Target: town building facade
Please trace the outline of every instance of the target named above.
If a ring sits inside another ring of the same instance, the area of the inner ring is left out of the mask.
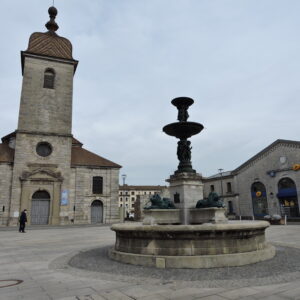
[[[223,172],[203,179],[204,185],[204,196],[207,196],[213,190],[223,198],[229,213],[247,217],[262,218],[267,215],[285,215],[290,219],[295,219],[300,218],[299,204],[300,192],[300,141],[277,140],[251,158],[233,171]]]
[[[50,224],[54,225],[76,223],[111,223],[119,220],[118,197],[118,183],[120,166],[83,148],[81,143],[72,136],[72,113],[73,79],[78,63],[72,56],[72,45],[70,41],[56,34],[58,27],[55,21],[57,11],[55,7],[49,9],[50,21],[45,25],[48,31],[44,33],[37,32],[32,34],[29,40],[28,49],[21,52],[22,71],[23,77],[18,126],[16,131],[2,138],[0,146],[0,225],[16,225],[21,211],[27,208],[29,224]]]
[[[137,200],[141,200],[141,198],[145,199],[148,201],[152,195],[157,194],[163,194],[167,187],[158,185],[156,186],[149,185],[145,186],[131,185],[123,184],[125,185],[120,185],[119,190],[119,207],[121,207],[125,208],[125,212],[128,213],[134,213],[135,209],[135,204]]]

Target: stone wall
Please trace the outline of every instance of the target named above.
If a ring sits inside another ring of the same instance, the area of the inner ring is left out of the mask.
[[[31,185],[27,195],[21,194],[21,185],[22,183],[20,179],[25,173],[32,173],[38,170],[43,173],[47,170],[61,174],[62,180],[61,186],[57,187],[55,193],[60,194],[61,190],[70,190],[70,175],[71,151],[72,137],[49,135],[33,134],[17,133],[13,173],[12,184],[11,203],[10,214],[12,224],[17,224],[17,219],[13,213],[19,211],[25,208],[28,209],[29,221],[30,224],[30,218],[31,198],[33,193],[37,190],[46,188],[49,184],[50,177],[46,180],[39,180],[36,178],[28,178],[28,184]],[[39,156],[36,152],[36,145],[44,140],[52,145],[52,151],[51,155],[44,157]],[[56,201],[59,202],[60,196],[56,196]],[[57,179],[53,178],[52,184]],[[23,200],[23,206],[22,208],[21,197]],[[54,223],[60,223],[57,219]],[[54,204],[59,206],[59,203]]]
[[[25,57],[25,63],[19,115],[18,130],[25,131],[64,134],[71,134],[72,122],[72,102],[73,84],[74,66],[71,64],[63,63],[60,61],[48,60],[37,58]],[[52,68],[55,73],[55,80],[54,89],[43,88],[44,80],[44,73],[47,68]]]
[[[266,188],[269,214],[276,214],[280,213],[278,200],[276,196],[278,189],[278,183],[281,178],[288,177],[292,179],[296,184],[298,196],[298,202],[299,204],[300,186],[300,171],[294,171],[289,169],[295,164],[300,164],[300,151],[299,147],[285,144],[279,144],[266,153],[249,164],[239,171],[237,178],[237,188],[239,192],[239,198],[241,213],[243,215],[248,215],[252,216],[253,214],[251,191],[251,186],[254,182],[259,181],[263,183]],[[272,177],[266,173],[272,170],[278,170],[275,177]],[[286,157],[286,161],[283,163],[280,162],[280,157]],[[271,193],[273,193],[273,197],[271,197]]]
[[[12,164],[6,163],[0,163],[0,226],[6,226],[8,221],[9,210],[10,196],[11,191],[12,173]]]
[[[73,216],[73,206],[75,206],[74,222],[78,224],[91,223],[91,204],[96,200],[100,200],[103,204],[103,223],[112,223],[119,222],[118,194],[119,184],[119,169],[96,168],[82,167],[74,167],[72,169],[71,184],[73,192],[71,193],[70,212],[72,218]],[[93,176],[99,176],[103,177],[103,194],[93,194],[92,190]]]

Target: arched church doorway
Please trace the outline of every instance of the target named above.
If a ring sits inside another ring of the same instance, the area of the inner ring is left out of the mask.
[[[251,192],[253,208],[253,213],[255,217],[262,217],[268,214],[268,207],[266,189],[264,184],[260,182],[256,182],[252,184],[251,188]]]
[[[293,217],[300,217],[298,203],[297,191],[295,183],[292,179],[291,179],[287,177],[280,179],[278,183],[278,192],[277,197],[278,197],[282,215],[287,215],[288,218]]]
[[[91,223],[94,224],[99,223],[103,223],[103,204],[100,200],[96,200],[92,202],[91,207]]]
[[[38,191],[33,194],[32,198],[31,209],[31,224],[36,225],[44,225],[48,224],[49,219],[50,205],[50,196],[48,192],[46,191]]]

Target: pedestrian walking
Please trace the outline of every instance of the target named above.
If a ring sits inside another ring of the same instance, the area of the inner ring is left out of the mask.
[[[25,227],[27,220],[27,211],[28,210],[24,209],[21,214],[19,220],[20,225],[19,226],[19,232],[25,233]]]

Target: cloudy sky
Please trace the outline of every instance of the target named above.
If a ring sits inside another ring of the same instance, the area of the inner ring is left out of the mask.
[[[300,1],[296,0],[79,0],[56,0],[55,5],[58,9],[57,23],[60,27],[58,34],[72,40],[74,58],[80,61],[74,80],[73,117],[73,134],[88,149],[123,166],[119,174],[127,174],[126,184],[165,184],[164,180],[177,169],[176,139],[162,133],[162,126],[177,120],[176,108],[169,103],[174,98],[180,96],[190,96],[196,101],[189,111],[190,120],[202,123],[205,128],[200,134],[192,138],[192,155],[193,167],[205,176],[214,175],[219,168],[232,170],[277,139],[299,140],[300,114],[300,60],[299,19]],[[44,25],[48,20],[47,8],[52,5],[52,0],[1,0],[0,31],[1,35],[0,78],[1,104],[0,135],[4,136],[16,129],[22,80],[20,60],[20,50],[26,50],[30,34],[36,31],[46,31]]]

